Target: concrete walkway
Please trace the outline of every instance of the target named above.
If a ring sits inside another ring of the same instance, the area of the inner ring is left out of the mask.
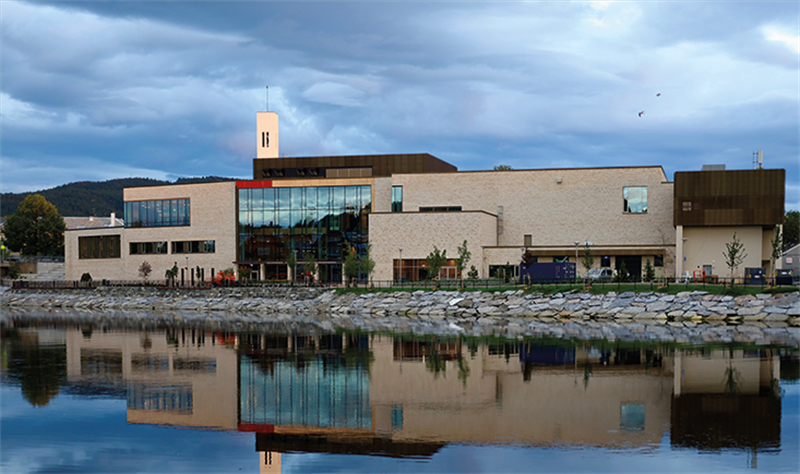
[[[48,263],[44,269],[45,271],[38,273],[34,273],[20,274],[27,281],[61,281],[65,280],[65,265],[62,263]]]

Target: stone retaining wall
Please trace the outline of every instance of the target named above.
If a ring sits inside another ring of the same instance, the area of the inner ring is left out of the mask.
[[[549,337],[588,340],[667,342],[698,344],[713,342],[724,343],[737,342],[800,348],[800,293],[733,297],[709,295],[704,292],[689,292],[672,295],[633,293],[594,295],[583,293],[544,295],[539,294],[523,295],[521,291],[500,293],[476,292],[413,292],[335,295],[333,291],[311,288],[223,288],[208,290],[173,290],[149,288],[112,288],[83,291],[68,290],[60,291],[0,290],[1,320],[20,318],[109,325],[126,324],[143,326],[194,325],[201,327],[288,332],[306,331],[323,333],[341,329],[451,336]]]
[[[490,293],[486,292],[427,291],[336,295],[333,290],[299,287],[218,288],[203,290],[172,289],[148,287],[100,287],[92,290],[7,290],[0,293],[0,306],[51,307],[90,309],[188,310],[252,312],[262,314],[324,312],[339,314],[400,315],[412,318],[425,316],[444,317],[455,320],[474,320],[490,317],[546,318],[591,320],[734,321],[761,321],[800,326],[800,292],[773,295],[764,294],[735,297],[709,294],[701,291],[687,292],[670,295],[648,292],[595,295],[588,293],[570,293],[550,295],[535,293],[524,295],[522,290]]]

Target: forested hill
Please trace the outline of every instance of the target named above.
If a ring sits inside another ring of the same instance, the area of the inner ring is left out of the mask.
[[[145,178],[131,178],[117,179],[99,182],[85,181],[72,183],[45,190],[27,193],[0,193],[0,216],[7,216],[15,212],[19,203],[31,194],[40,194],[56,207],[62,216],[94,216],[107,217],[114,211],[119,218],[123,218],[123,188],[131,187],[207,182],[230,181],[234,178],[211,176],[195,178],[180,178],[174,182]]]

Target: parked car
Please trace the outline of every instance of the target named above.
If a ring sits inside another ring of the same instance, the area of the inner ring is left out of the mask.
[[[586,273],[586,278],[593,281],[611,281],[614,275],[614,271],[610,268],[598,268],[596,269],[591,269]]]

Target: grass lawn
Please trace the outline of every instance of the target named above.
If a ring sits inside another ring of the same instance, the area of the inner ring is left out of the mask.
[[[688,291],[704,291],[710,294],[720,294],[734,296],[764,294],[774,294],[800,291],[800,287],[783,286],[779,287],[769,287],[738,285],[732,288],[723,285],[705,284],[671,284],[667,286],[659,286],[648,283],[599,283],[587,288],[582,284],[542,285],[533,285],[526,287],[521,285],[511,286],[499,286],[484,288],[468,288],[461,291],[470,292],[479,290],[483,292],[499,292],[524,290],[524,294],[538,293],[547,294],[565,293],[572,292],[578,293],[587,291],[593,294],[632,292],[638,293],[649,292],[668,294],[675,294]],[[432,291],[438,290],[423,287],[383,288],[368,289],[363,287],[346,289],[338,288],[335,294],[367,294],[371,293],[388,294],[399,292]],[[441,288],[447,291],[454,291],[456,288]]]

